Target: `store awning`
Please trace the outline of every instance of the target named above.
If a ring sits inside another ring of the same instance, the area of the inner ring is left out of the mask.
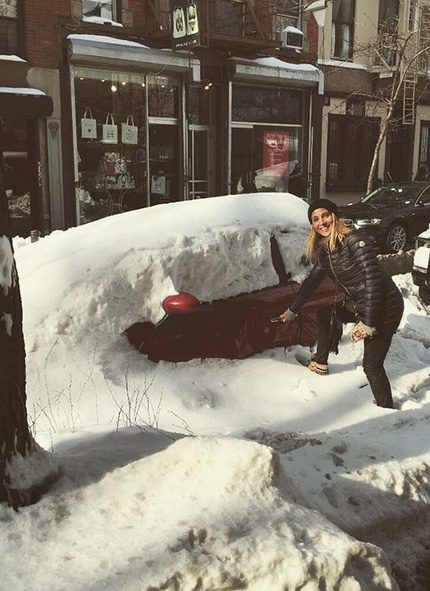
[[[193,54],[186,52],[174,52],[169,49],[155,49],[136,42],[98,35],[73,34],[68,36],[69,46],[69,59],[71,63],[90,66],[107,67],[124,69],[125,68],[137,71],[158,71],[162,69],[167,73],[191,74],[193,81],[200,81],[200,62]]]
[[[50,116],[53,110],[53,102],[52,98],[41,91],[37,89],[25,87],[21,88],[15,87],[0,87],[0,115],[18,115],[31,118]]]
[[[242,58],[233,57],[229,59],[229,70],[230,78],[234,81],[238,81],[269,84],[274,84],[281,86],[318,87],[318,94],[324,94],[324,73],[316,67],[310,64],[298,64],[288,63],[274,57],[262,58],[258,58],[253,60]]]

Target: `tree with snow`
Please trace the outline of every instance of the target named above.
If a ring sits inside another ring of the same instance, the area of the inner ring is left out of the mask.
[[[0,148],[0,502],[7,502],[15,508],[35,502],[47,484],[58,472],[58,467],[54,459],[37,445],[32,436],[28,424],[26,406],[26,382],[25,349],[22,320],[22,305],[17,271],[13,253],[7,197],[5,183],[5,170],[3,156]]]

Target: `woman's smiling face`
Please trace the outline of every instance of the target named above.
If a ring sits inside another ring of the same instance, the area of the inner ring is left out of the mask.
[[[315,210],[312,214],[311,220],[313,229],[321,236],[326,238],[330,236],[331,231],[333,224],[333,216],[331,212],[324,208],[320,208]]]

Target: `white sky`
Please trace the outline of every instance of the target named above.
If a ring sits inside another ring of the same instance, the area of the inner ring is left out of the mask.
[[[391,573],[407,591],[430,588],[418,584],[419,565],[425,561],[430,530],[426,524],[429,500],[430,430],[430,318],[421,307],[409,275],[394,278],[405,296],[405,314],[399,331],[395,336],[386,364],[398,410],[376,408],[361,368],[362,344],[349,341],[346,330],[337,356],[331,358],[331,376],[314,376],[295,361],[294,354],[310,352],[302,347],[273,349],[244,360],[199,359],[185,363],[152,362],[129,346],[120,333],[135,321],[161,319],[163,297],[178,291],[188,291],[205,301],[277,284],[270,258],[270,232],[277,234],[287,269],[301,281],[308,271],[299,264],[304,248],[307,229],[306,204],[293,196],[278,193],[234,196],[160,206],[107,218],[66,232],[56,232],[34,244],[19,238],[14,243],[23,299],[27,358],[28,413],[39,444],[56,454],[63,476],[38,503],[17,513],[0,505],[0,560],[2,589],[49,591],[248,589],[252,591],[318,590],[365,591],[399,589]]]

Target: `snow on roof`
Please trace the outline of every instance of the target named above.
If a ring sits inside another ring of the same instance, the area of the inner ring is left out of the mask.
[[[116,21],[102,17],[96,16],[88,16],[84,15],[81,19],[85,22],[88,22],[100,24],[105,25],[103,24],[108,24],[113,26],[122,27],[124,26],[120,23]]]
[[[25,87],[26,88],[20,87],[0,87],[0,93],[8,93],[22,95],[41,95],[46,96],[46,93],[38,89]]]
[[[134,47],[138,47],[142,48],[149,49],[149,47],[142,44],[124,39],[111,37],[102,35],[84,34],[70,34],[67,38],[73,41],[85,41],[105,43]]]
[[[243,62],[247,62],[269,67],[274,67],[283,69],[291,71],[304,72],[313,72],[317,73],[319,70],[314,66],[310,64],[302,64],[288,63],[274,57],[269,57],[265,58],[258,58],[251,60],[246,59],[242,58],[232,58],[236,60]]]
[[[10,55],[0,54],[0,61],[11,61],[25,62],[27,61],[18,56],[14,55]]]

